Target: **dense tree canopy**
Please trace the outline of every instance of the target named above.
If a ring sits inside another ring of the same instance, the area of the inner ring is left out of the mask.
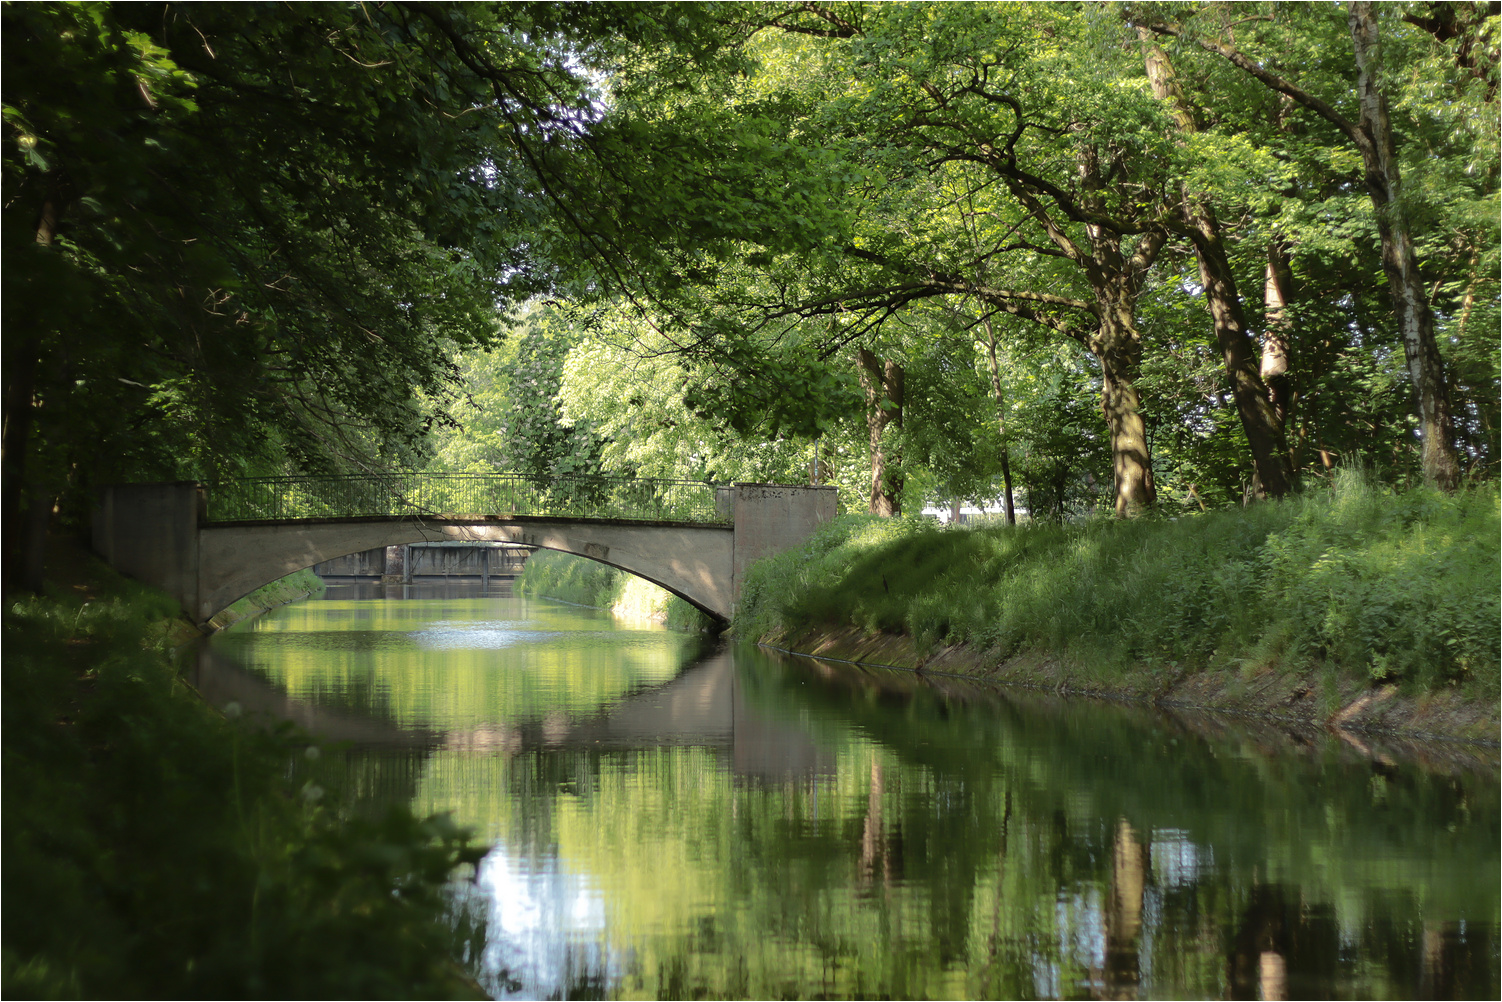
[[[727,44],[738,44],[747,62],[725,81],[704,80],[653,111],[659,120],[721,136],[733,123],[745,148],[779,150],[777,169],[744,186],[717,161],[705,164],[700,212],[724,214],[723,240],[688,264],[655,258],[672,270],[633,300],[652,333],[642,352],[675,351],[698,400],[720,418],[804,406],[806,420],[764,420],[759,430],[813,436],[839,426],[852,447],[866,424],[872,510],[897,511],[907,478],[995,498],[998,449],[1027,470],[1052,469],[1053,488],[1027,480],[1027,490],[1093,504],[1095,484],[1114,484],[1115,510],[1125,514],[1167,498],[1193,507],[1287,492],[1300,475],[1353,461],[1452,487],[1459,472],[1487,475],[1497,458],[1497,19],[1494,5],[1448,4],[1333,7],[1153,4],[766,4],[716,5]],[[956,340],[973,359],[965,377],[946,379],[946,400],[959,401],[997,356],[990,401],[972,397],[969,429],[911,407],[906,370],[955,353]],[[1049,344],[1074,401],[1031,412],[1042,428],[1007,421],[1016,363]],[[865,390],[865,413],[827,406],[849,394],[818,393],[803,401],[789,385],[841,372]],[[1101,420],[1077,425],[1081,401],[1097,397]],[[981,425],[995,425],[989,459],[973,448]],[[759,236],[755,214],[783,222],[775,240]],[[1032,461],[1044,441],[1065,467]],[[768,197],[770,179],[783,180],[786,197]]]
[[[589,154],[583,141],[599,111],[598,79],[623,72],[669,41],[688,52],[703,17],[671,5],[597,5],[570,11],[551,4],[36,4],[4,7],[5,517],[7,547],[27,533],[14,531],[26,509],[43,525],[56,499],[82,506],[93,483],[124,478],[211,478],[244,472],[411,463],[423,453],[428,429],[450,423],[458,352],[494,345],[508,306],[560,283],[571,260],[604,260],[587,243],[594,235],[567,198]],[[18,554],[7,551],[7,582]]]
[[[1497,14],[1495,3],[1306,5],[789,3],[709,4],[11,4],[4,7],[5,524],[79,510],[98,481],[419,464],[436,449],[448,469],[479,465],[840,482],[846,502],[892,513],[939,501],[1011,499],[1041,515],[1103,504],[1125,514],[1159,504],[1203,506],[1283,493],[1302,477],[1348,461],[1441,482],[1494,472],[1498,449]],[[531,317],[496,355],[519,306]]]

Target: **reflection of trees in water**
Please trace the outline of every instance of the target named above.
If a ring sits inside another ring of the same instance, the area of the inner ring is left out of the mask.
[[[1476,846],[1494,849],[1496,792],[1481,778],[1438,778],[1401,764],[1374,771],[1312,744],[1302,759],[1210,739],[1150,716],[1057,702],[1032,702],[909,675],[888,686],[866,673],[759,663],[736,666],[734,710],[710,715],[733,725],[696,745],[631,746],[637,735],[682,718],[671,707],[698,699],[690,678],[633,691],[611,712],[540,715],[509,723],[504,742],[452,744],[439,755],[461,789],[460,772],[485,773],[514,859],[566,861],[598,888],[610,922],[586,942],[558,939],[546,988],[575,998],[622,992],[660,997],[877,996],[1265,997],[1496,994],[1496,928],[1488,921],[1461,926],[1452,917],[1470,910],[1455,871],[1477,879]],[[399,796],[421,773],[421,760],[396,757],[352,781]],[[1496,869],[1483,850],[1480,879]],[[517,977],[515,968],[499,964],[496,978]],[[654,700],[668,716],[644,715]]]
[[[870,763],[870,784],[862,827],[860,864],[857,876],[857,886],[861,895],[873,894],[873,885],[879,885],[884,892],[890,892],[894,885],[903,879],[903,843],[900,821],[895,828],[887,822],[883,804],[886,788],[884,768],[880,759],[873,757]],[[900,791],[894,791],[894,796],[900,796]]]
[[[1258,883],[1251,888],[1227,932],[1226,976],[1230,997],[1245,999],[1289,999],[1365,993],[1378,996],[1394,992],[1420,998],[1495,997],[1498,989],[1495,927],[1489,923],[1443,922],[1423,918],[1423,903],[1412,894],[1392,895],[1387,908],[1352,927],[1341,922],[1333,906],[1308,902],[1296,887],[1279,883]]]
[[[1229,724],[1202,730],[1159,716],[1061,701],[1025,699],[948,680],[792,661],[782,665],[781,686],[761,682],[768,703],[779,689],[795,700],[812,729],[850,727],[880,742],[884,755],[871,761],[858,827],[857,884],[866,895],[884,883],[893,832],[901,835],[903,875],[912,884],[933,887],[929,949],[935,958],[968,957],[975,994],[1039,992],[1117,998],[1185,992],[1273,998],[1345,994],[1496,993],[1497,931],[1485,886],[1495,881],[1496,790],[1485,774],[1437,775],[1409,762],[1355,757],[1332,739],[1290,743],[1256,731],[1243,740]],[[969,891],[988,885],[996,889],[980,922]],[[895,823],[881,803],[908,801]],[[1266,881],[1267,867],[1275,865],[1283,883]],[[1024,832],[1021,858],[1009,843]]]
[[[1100,977],[1108,998],[1136,998],[1140,979],[1138,941],[1142,926],[1145,887],[1149,872],[1149,851],[1138,839],[1137,834],[1124,817],[1117,824],[1112,850],[1111,891],[1103,919],[1106,932],[1105,968]]]
[[[358,748],[326,746],[311,771],[320,785],[338,792],[342,809],[353,815],[373,819],[381,817],[394,805],[411,805],[416,798],[419,784],[426,769],[430,752],[426,749],[384,748]]]

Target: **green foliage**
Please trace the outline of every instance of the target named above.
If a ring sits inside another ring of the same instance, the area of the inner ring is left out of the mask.
[[[717,396],[717,372],[673,352],[666,334],[656,331],[623,302],[573,315],[578,340],[566,363],[560,396],[565,420],[575,427],[590,427],[604,439],[603,462],[610,469],[642,475],[724,483],[738,481],[785,482],[799,477],[807,441],[781,427],[772,407],[750,406],[746,395]],[[795,381],[801,394],[812,397],[824,395],[826,373],[802,370]],[[839,409],[827,400],[813,407],[813,411]],[[741,419],[747,412],[757,415],[752,425],[743,425]],[[801,412],[802,404],[784,404]]]
[[[445,915],[450,872],[481,854],[446,817],[420,819],[401,809],[374,820],[345,820],[309,776],[317,751],[288,726],[274,731],[219,715],[182,684],[149,635],[147,622],[161,611],[128,595],[67,604],[39,599],[7,611],[5,624],[4,725],[4,985],[6,995],[61,998],[109,995],[223,997],[452,997],[473,991],[453,957],[457,950]]]
[[[455,426],[435,432],[436,469],[472,473],[503,471],[526,474],[541,486],[557,475],[602,473],[601,452],[605,442],[586,422],[566,421],[559,397],[565,363],[580,337],[560,311],[541,305],[528,311],[506,345],[495,352],[467,357],[463,364],[465,387],[464,401],[455,412]]]
[[[549,598],[595,608],[609,608],[616,599],[624,572],[599,562],[552,550],[537,550],[529,557],[514,588],[521,595]]]
[[[444,65],[413,63],[409,56],[434,40],[422,25],[375,20],[349,9],[196,8],[165,17],[157,7],[99,4],[6,7],[5,216],[8,362],[35,379],[36,455],[56,492],[75,468],[84,477],[200,476],[293,460],[306,466],[373,456],[404,457],[418,450],[427,417],[415,406],[417,390],[442,404],[454,347],[482,344],[494,337],[493,302],[510,294],[497,276],[498,256],[478,240],[476,212],[501,212],[500,191],[455,183],[482,158],[479,134],[450,129],[440,109],[466,107],[466,95],[446,91]],[[43,219],[53,219],[50,246],[36,239]]]
[[[428,431],[454,422],[458,352],[498,342],[498,313],[575,275],[611,242],[591,243],[585,200],[562,206],[568,196],[599,185],[600,160],[629,153],[587,133],[600,116],[603,82],[647,65],[664,42],[686,47],[704,65],[715,59],[702,12],[675,3],[564,10],[552,4],[411,6],[200,6],[39,3],[4,7],[4,209],[7,472],[4,519],[11,534],[23,501],[64,496],[64,514],[78,518],[98,482],[412,464],[426,458]]]
[[[1278,589],[1277,624],[1291,636],[1303,636],[1313,653],[1350,667],[1365,666],[1375,680],[1413,680],[1428,688],[1460,680],[1476,680],[1487,693],[1497,690],[1499,598],[1497,583],[1498,494],[1478,487],[1457,501],[1425,489],[1396,494],[1351,471],[1341,472],[1328,505],[1306,507],[1287,528],[1268,537],[1258,570],[1285,584]]]
[[[654,279],[632,303],[664,337],[638,340],[643,355],[672,354],[687,374],[687,407],[755,437],[793,429],[861,449],[859,401],[851,399],[849,351],[863,343],[910,368],[910,422],[891,440],[923,501],[989,492],[1001,444],[988,428],[992,404],[959,366],[937,381],[936,359],[960,360],[952,323],[934,322],[935,302],[971,324],[990,309],[1001,331],[1007,451],[1026,506],[1051,519],[1092,510],[1108,476],[1097,364],[1078,345],[1094,336],[1102,305],[1087,273],[1160,225],[1170,242],[1133,296],[1143,353],[1140,388],[1158,490],[1167,512],[1239,504],[1251,486],[1251,457],[1176,203],[1187,187],[1213,204],[1253,344],[1274,325],[1260,297],[1270,248],[1291,262],[1287,440],[1294,469],[1322,475],[1336,462],[1359,462],[1400,483],[1417,471],[1411,387],[1380,267],[1375,216],[1348,139],[1323,119],[1186,40],[1163,39],[1198,130],[1185,136],[1147,84],[1137,23],[1168,18],[1195,37],[1231,42],[1356,118],[1355,72],[1346,17],[1339,8],[1265,6],[1244,23],[1218,9],[1159,3],[1122,9],[1035,4],[886,4],[791,10],[775,4],[717,5],[722,40],[744,60],[648,107],[622,104],[623,119],[646,135],[739,130],[734,164],[705,159],[706,143],[652,153],[715,219],[694,218],[682,232],[715,231],[713,252],[651,251]],[[1452,380],[1457,437],[1472,471],[1487,476],[1496,463],[1498,355],[1491,319],[1497,312],[1495,92],[1468,58],[1493,21],[1478,11],[1463,34],[1436,41],[1394,6],[1380,9],[1405,175],[1405,210],[1412,218]],[[737,173],[767,155],[788,200]],[[1085,232],[1089,212],[1126,236],[1110,249]],[[853,455],[839,482],[856,501],[864,492]],[[1058,236],[1103,257],[1085,268]],[[815,216],[799,200],[811,187],[823,195]],[[1033,369],[1042,347],[1057,354],[1045,372]],[[676,404],[654,415],[656,429],[675,421]],[[1028,390],[1035,374],[1055,383]]]
[[[613,610],[624,618],[659,620],[672,629],[700,633],[714,627],[714,620],[684,600],[641,578],[597,561],[558,551],[538,550],[529,557],[515,588],[520,595],[553,599],[589,607]]]
[[[925,644],[966,642],[1005,656],[1025,651],[1065,653],[1078,662],[1102,665],[1167,664],[1189,670],[1267,665],[1288,668],[1321,661],[1377,679],[1411,683],[1426,689],[1459,683],[1494,697],[1499,687],[1499,571],[1495,542],[1501,530],[1497,491],[1480,487],[1451,498],[1424,489],[1398,494],[1374,486],[1367,475],[1343,471],[1331,489],[1290,501],[1191,517],[1123,524],[1105,520],[1012,528],[944,529],[914,518],[883,525],[847,518],[830,524],[800,549],[755,565],[744,586],[735,632],[752,637],[816,626],[856,626],[866,631],[904,633]]]

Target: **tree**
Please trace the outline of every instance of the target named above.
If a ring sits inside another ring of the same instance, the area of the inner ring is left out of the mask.
[[[1218,55],[1273,90],[1282,93],[1327,121],[1348,139],[1361,156],[1366,187],[1374,207],[1382,248],[1383,267],[1402,334],[1409,373],[1418,401],[1423,454],[1422,464],[1426,479],[1449,491],[1458,487],[1460,472],[1444,364],[1435,335],[1433,310],[1415,252],[1387,89],[1383,79],[1383,52],[1377,17],[1369,3],[1357,0],[1348,7],[1349,32],[1354,56],[1356,119],[1224,40],[1187,33],[1181,26],[1150,19],[1144,25],[1159,35],[1187,38],[1206,51]]]
[[[1288,493],[1292,476],[1281,417],[1253,350],[1233,270],[1230,265],[1216,212],[1205,194],[1185,187],[1182,193],[1183,230],[1194,246],[1201,284],[1213,318],[1213,326],[1246,438],[1254,456],[1256,497],[1277,497]],[[1171,62],[1147,29],[1139,29],[1148,77],[1154,95],[1166,105],[1181,134],[1192,135],[1197,131],[1195,118],[1178,83]],[[1277,373],[1276,361],[1270,372]]]
[[[358,468],[418,458],[428,429],[451,422],[456,351],[496,341],[496,309],[559,284],[591,235],[550,196],[575,179],[584,153],[575,139],[597,117],[598,79],[635,59],[643,39],[690,35],[697,21],[674,4],[564,11],[551,4],[210,5],[36,3],[4,9],[5,489],[6,587],[19,574],[19,540],[38,540],[57,497],[72,518],[82,514],[92,484],[117,478],[212,478],[249,471]]]

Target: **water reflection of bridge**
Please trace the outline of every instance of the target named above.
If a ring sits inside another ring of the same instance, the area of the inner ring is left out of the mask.
[[[490,725],[466,731],[450,731],[443,741],[448,750],[516,755],[534,752],[645,750],[665,746],[695,746],[713,748],[729,756],[728,766],[737,777],[775,782],[834,772],[834,757],[797,726],[764,714],[748,699],[731,650],[725,650],[687,668],[668,683],[640,689],[591,716],[571,719],[561,712],[515,724]]]
[[[540,718],[490,723],[463,730],[442,731],[407,727],[357,710],[326,706],[290,695],[258,676],[204,649],[189,678],[209,702],[222,707],[233,700],[246,712],[296,723],[316,739],[373,747],[441,748],[462,753],[512,757],[532,753],[550,754],[574,751],[616,752],[645,750],[666,746],[709,747],[725,757],[725,767],[743,779],[774,783],[834,773],[834,757],[799,727],[761,712],[747,695],[731,649],[723,650],[685,669],[667,683],[637,689],[593,715],[572,718],[558,711]]]

